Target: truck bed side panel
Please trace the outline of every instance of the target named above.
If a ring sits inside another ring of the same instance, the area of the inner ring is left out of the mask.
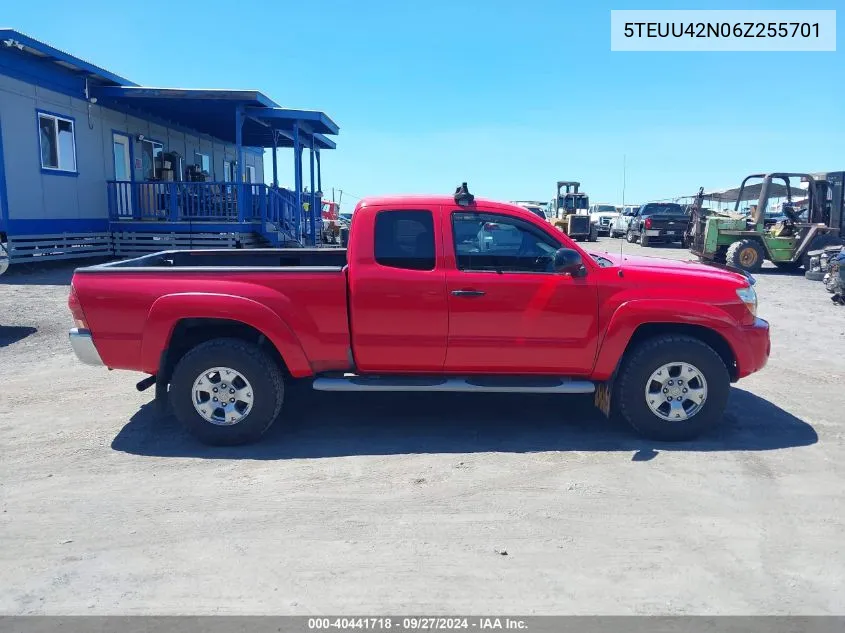
[[[140,272],[115,270],[79,272],[75,275],[74,285],[98,350],[105,364],[113,368],[152,371],[150,358],[158,358],[178,320],[187,317],[229,318],[240,321],[237,307],[243,303],[199,301],[191,297],[199,294],[240,297],[264,306],[277,315],[298,340],[309,366],[289,368],[294,375],[308,375],[311,371],[348,368],[349,333],[346,305],[346,273],[340,270],[314,271],[208,271],[184,269],[156,270]],[[168,320],[152,314],[154,304],[168,296],[166,303]],[[154,337],[151,342],[144,342],[145,334]],[[168,333],[163,339],[159,333],[161,327]],[[175,309],[176,304],[184,306],[184,310]]]

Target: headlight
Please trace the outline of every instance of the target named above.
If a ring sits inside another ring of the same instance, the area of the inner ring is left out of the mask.
[[[736,293],[740,300],[742,300],[753,316],[756,316],[757,310],[757,305],[758,301],[756,292],[752,286],[748,286],[736,290]]]

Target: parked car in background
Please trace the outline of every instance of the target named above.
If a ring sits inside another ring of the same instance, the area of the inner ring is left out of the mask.
[[[626,235],[631,219],[635,216],[641,205],[624,205],[620,214],[611,222],[610,237],[622,237]]]
[[[544,220],[548,220],[548,214],[546,211],[547,204],[533,201],[514,201],[511,203],[520,206],[528,210]]]
[[[687,214],[682,206],[676,203],[649,203],[640,207],[636,215],[632,218],[626,233],[626,241],[631,242],[638,241],[640,245],[645,247],[655,242],[683,242],[688,222]]]
[[[597,225],[598,235],[610,236],[612,223],[619,215],[616,205],[606,204],[595,204],[590,207],[589,211],[592,221]]]

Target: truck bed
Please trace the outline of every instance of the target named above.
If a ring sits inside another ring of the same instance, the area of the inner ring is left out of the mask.
[[[182,269],[186,268],[221,269],[243,268],[256,269],[285,269],[292,268],[318,271],[329,270],[340,271],[346,264],[346,249],[333,248],[307,249],[294,248],[290,249],[229,249],[179,250],[165,251],[130,259],[87,267],[79,272],[114,270],[124,272],[131,270],[146,270],[164,268]]]
[[[346,249],[297,249],[223,249],[166,251],[131,259],[76,269],[72,286],[81,303],[103,362],[111,368],[139,370],[155,373],[161,353],[181,318],[212,318],[239,321],[267,334],[280,347],[287,336],[299,352],[289,362],[291,373],[301,375],[316,371],[348,368],[350,343],[347,312]]]

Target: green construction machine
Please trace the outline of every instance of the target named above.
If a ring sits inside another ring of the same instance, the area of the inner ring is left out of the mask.
[[[703,261],[719,263],[751,273],[758,272],[766,259],[782,269],[793,270],[803,266],[809,271],[809,253],[845,243],[840,234],[843,209],[843,171],[825,174],[785,173],[755,174],[745,177],[739,189],[730,194],[735,202],[733,213],[702,208],[702,202],[706,197],[702,188],[689,208],[689,220],[685,241],[691,251]],[[754,198],[758,200],[746,214],[740,210],[740,202]],[[769,210],[769,201],[776,198],[782,198],[779,211]],[[797,178],[806,188],[789,181]]]
[[[573,181],[557,181],[556,195],[551,204],[552,214],[550,221],[557,228],[574,239],[580,241],[584,240],[597,241],[598,236],[597,227],[593,225],[589,212],[589,197],[585,192],[579,191],[580,183]]]

